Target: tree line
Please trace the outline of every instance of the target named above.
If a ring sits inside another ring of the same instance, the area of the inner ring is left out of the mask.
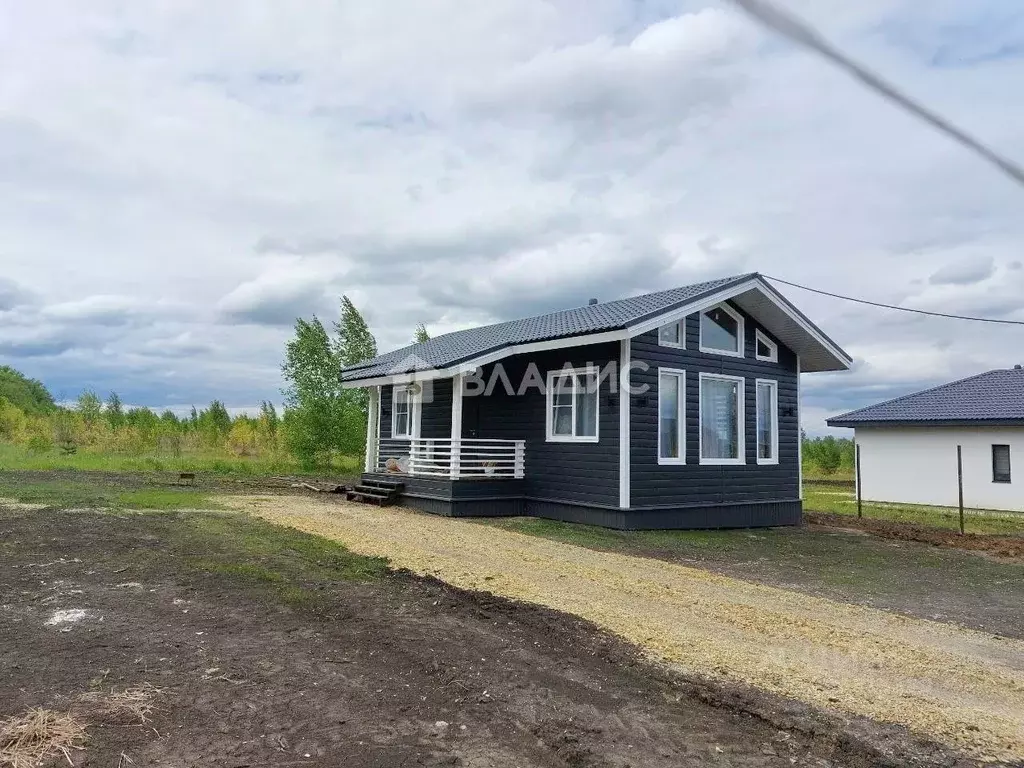
[[[30,379],[11,367],[0,366],[0,442],[42,454],[53,452],[71,455],[84,451],[98,454],[188,456],[213,453],[227,457],[257,457],[283,463],[295,459],[305,469],[326,468],[344,457],[362,456],[365,446],[367,395],[363,390],[342,390],[339,378],[341,368],[375,357],[378,346],[362,315],[347,296],[342,296],[339,317],[328,329],[318,317],[296,319],[293,336],[286,345],[283,366],[285,408],[281,414],[270,401],[264,401],[256,414],[231,415],[219,399],[184,416],[165,409],[161,414],[147,407],[126,407],[115,391],[102,398],[90,388],[82,392],[73,403],[59,406],[41,381]],[[430,338],[422,322],[414,330],[413,341],[420,342]]]

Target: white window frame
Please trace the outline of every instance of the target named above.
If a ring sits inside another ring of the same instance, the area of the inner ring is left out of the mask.
[[[412,384],[392,385],[391,434],[391,439],[417,439],[419,435],[420,409],[420,397],[415,388],[422,385]],[[395,429],[396,423],[397,395],[400,390],[408,392],[409,412],[407,433],[398,434]]]
[[[667,323],[661,326],[657,329],[659,346],[686,350],[685,321],[685,317],[671,323]],[[678,343],[665,341],[661,338],[661,329],[667,326],[675,326],[680,340]]]
[[[768,338],[760,329],[755,329],[755,347],[754,345],[755,358],[759,361],[774,362],[778,362],[778,347],[777,343]],[[764,343],[770,350],[769,356],[764,356],[758,354],[757,347],[757,343]]]
[[[701,352],[740,358],[744,357],[745,337],[745,324],[743,316],[726,303],[721,303],[705,310],[700,313],[698,320],[700,337],[699,348]],[[717,309],[723,310],[737,321],[738,351],[717,349],[708,347],[704,344],[703,333],[703,316],[709,312]]]
[[[597,366],[589,365],[581,368],[565,368],[548,371],[546,379],[546,442],[589,443],[599,443],[600,417],[600,374]],[[575,434],[577,422],[576,417],[576,397],[578,385],[574,379],[571,413],[571,421],[574,435],[554,435],[553,428],[555,382],[562,378],[581,375],[593,376],[597,382],[597,389],[595,393],[596,412],[595,417],[595,434],[591,436],[579,436]]]
[[[659,465],[686,465],[686,423],[685,419],[686,407],[686,371],[682,369],[659,367],[658,371],[657,436],[657,456]],[[661,406],[662,378],[663,374],[675,377],[679,387],[678,400],[677,429],[679,430],[678,441],[680,452],[680,457],[662,457],[661,450]]]
[[[765,379],[757,378],[755,382],[755,442],[757,463],[763,465],[777,465],[779,461],[779,423],[778,418],[779,414],[778,401],[778,381],[773,379]],[[760,390],[761,386],[769,386],[771,393],[772,425],[771,445],[772,449],[772,457],[766,459],[759,456],[759,441],[758,434],[759,424],[758,417],[760,410]]]
[[[741,376],[734,376],[722,374],[699,373],[698,408],[698,455],[700,464],[716,466],[729,465],[746,465],[745,438],[745,378]],[[738,458],[704,458],[703,453],[703,381],[710,380],[717,380],[730,381],[738,383],[737,392],[737,423],[738,435],[737,448]]]

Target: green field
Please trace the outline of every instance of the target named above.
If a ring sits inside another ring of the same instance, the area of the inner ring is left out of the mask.
[[[0,443],[0,470],[28,470],[45,471],[62,470],[128,472],[166,471],[171,472],[198,472],[222,475],[256,476],[287,475],[328,475],[333,474],[350,475],[357,474],[362,468],[362,457],[343,457],[334,461],[331,466],[311,470],[302,468],[298,462],[290,458],[238,456],[221,451],[211,451],[187,454],[177,457],[167,454],[154,453],[150,454],[104,453],[83,450],[67,456],[56,450],[38,452],[10,444]]]
[[[863,502],[862,511],[865,518],[913,524],[948,529],[959,530],[959,510],[955,508],[891,503]],[[804,510],[810,512],[823,512],[853,516],[857,516],[857,503],[852,485],[828,484],[804,481]],[[1020,513],[970,509],[965,509],[965,532],[983,534],[1024,535],[1024,512]]]

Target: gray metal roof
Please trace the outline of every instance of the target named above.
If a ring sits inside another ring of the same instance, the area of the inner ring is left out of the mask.
[[[543,315],[449,333],[384,354],[358,365],[345,368],[341,373],[342,381],[351,382],[423,370],[448,368],[512,346],[625,329],[733,286],[738,287],[756,278],[770,290],[757,272],[738,275],[648,294],[554,312]],[[794,339],[807,336],[797,325],[784,323],[779,316],[773,316],[776,336],[792,348],[796,348]],[[737,296],[734,300],[756,316],[771,311],[758,303],[763,297],[756,289],[747,296]],[[836,370],[832,353],[826,353],[827,361],[808,370]],[[795,308],[781,296],[781,301],[807,324],[812,324]]]
[[[1024,369],[998,369],[853,411],[827,420],[828,426],[841,427],[899,425],[904,424],[939,425],[1024,423]]]
[[[751,273],[619,300],[579,307],[538,316],[448,333],[423,342],[410,345],[343,370],[342,380],[353,380],[406,372],[416,369],[443,368],[477,357],[507,346],[621,329],[647,317],[750,278]]]

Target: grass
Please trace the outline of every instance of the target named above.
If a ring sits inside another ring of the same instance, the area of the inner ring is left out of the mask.
[[[382,558],[368,557],[352,553],[341,543],[270,523],[260,519],[238,514],[213,511],[173,510],[146,514],[144,523],[150,532],[156,533],[161,541],[161,552],[139,555],[166,558],[178,569],[207,579],[218,579],[226,584],[271,594],[280,603],[324,613],[332,603],[329,587],[334,581],[363,582],[378,580],[387,572],[387,561]]]
[[[954,508],[907,504],[862,502],[863,517],[879,520],[920,525],[942,529],[959,530],[959,510]],[[804,488],[804,510],[856,516],[857,508],[855,494],[852,489],[806,482]],[[965,511],[965,531],[969,533],[1000,535],[1024,535],[1024,514],[1020,513],[970,509]]]
[[[67,457],[57,450],[41,453],[33,452],[19,446],[0,443],[0,470],[30,470],[43,471],[62,470],[129,472],[167,471],[172,472],[198,472],[223,475],[249,476],[288,475],[358,474],[362,466],[361,457],[340,457],[331,466],[315,469],[304,469],[292,458],[243,457],[219,452],[214,452],[176,457],[164,454],[141,455],[93,453],[84,449]]]
[[[202,508],[213,509],[218,507],[209,493],[189,488],[160,487],[129,489],[113,484],[102,484],[85,479],[72,481],[58,480],[24,483],[0,477],[0,497],[14,499],[22,503],[42,504],[58,508],[148,509],[163,510],[190,508]]]

